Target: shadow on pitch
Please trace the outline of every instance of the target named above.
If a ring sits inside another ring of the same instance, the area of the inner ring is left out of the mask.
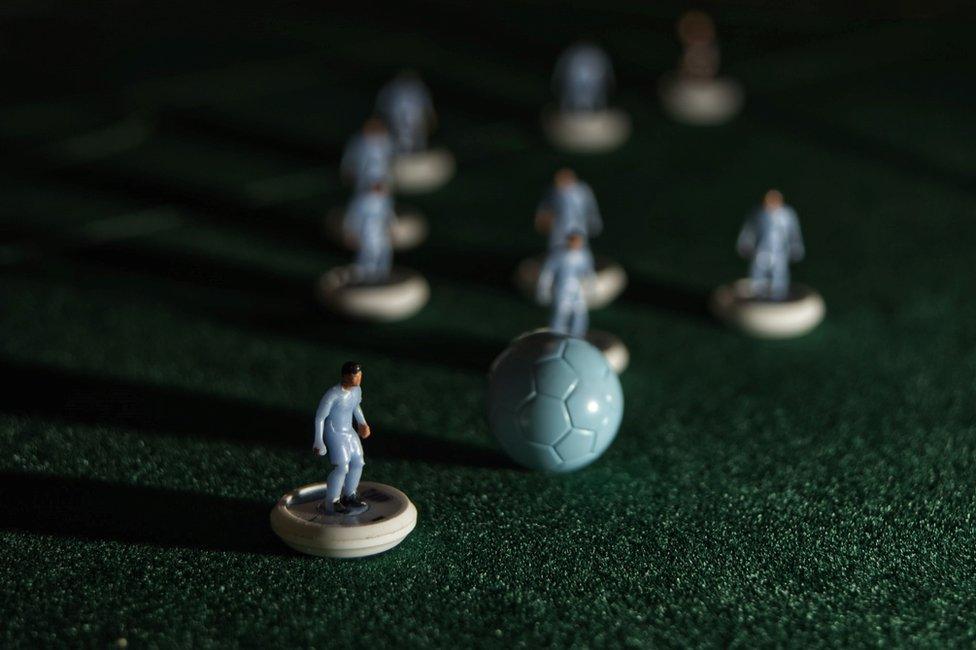
[[[306,412],[258,404],[252,401],[197,393],[177,388],[157,386],[0,359],[0,377],[6,378],[9,388],[0,394],[0,409],[7,413],[20,413],[68,423],[115,427],[170,436],[174,435],[294,449],[297,454],[311,453],[314,404]],[[495,449],[442,439],[434,435],[389,427],[379,418],[372,423],[376,434],[365,443],[367,457],[494,469],[510,467],[505,457]]]
[[[654,280],[650,278],[630,276],[627,287],[622,296],[622,300],[657,310],[667,311],[679,316],[692,318],[712,324],[717,324],[709,309],[710,290]]]
[[[468,372],[484,373],[496,355],[507,346],[507,341],[462,333],[450,328],[411,328],[401,325],[354,323],[326,312],[315,301],[315,280],[277,273],[273,270],[218,260],[190,251],[155,248],[131,242],[120,242],[95,246],[62,242],[47,243],[53,249],[60,245],[61,254],[85,264],[107,269],[114,273],[124,272],[124,282],[137,282],[140,276],[199,287],[203,292],[176,291],[144,283],[139,285],[139,293],[158,292],[166,302],[186,313],[222,323],[236,329],[249,330],[263,336],[286,337],[318,345],[322,344],[428,364],[440,365]],[[426,262],[430,268],[440,263],[436,260]],[[458,274],[471,273],[465,266]]]
[[[85,479],[8,472],[0,474],[0,492],[9,496],[0,512],[0,528],[54,536],[193,549],[283,555],[290,552],[273,534],[268,524],[268,515],[273,504],[172,490],[128,485]]]

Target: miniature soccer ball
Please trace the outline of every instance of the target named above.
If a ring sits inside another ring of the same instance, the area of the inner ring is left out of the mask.
[[[612,370],[603,354],[588,342],[542,329],[518,338],[493,362],[489,376],[488,402],[490,429],[502,447],[515,461],[529,468],[557,472],[573,471],[592,463],[609,447],[617,433],[623,415],[623,394],[617,374]]]

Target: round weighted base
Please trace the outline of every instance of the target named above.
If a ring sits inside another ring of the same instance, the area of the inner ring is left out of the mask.
[[[401,207],[397,209],[396,216],[391,229],[391,237],[394,250],[407,250],[417,247],[426,239],[428,231],[427,220],[419,210],[412,208]],[[326,217],[324,224],[324,228],[327,238],[338,245],[354,250],[356,246],[350,246],[346,240],[343,232],[344,210],[336,208],[330,211]]]
[[[710,80],[690,79],[682,79],[675,76],[666,76],[660,84],[660,96],[664,110],[676,121],[694,125],[718,125],[731,120],[741,109],[744,99],[744,94],[740,84],[736,81],[725,77]]]
[[[624,111],[617,109],[607,109],[596,111],[562,112],[549,109],[543,115],[543,128],[553,145],[558,148],[567,151],[585,153],[596,153],[609,151],[618,148],[628,139],[631,131],[631,119]]]
[[[396,155],[393,165],[393,177],[396,191],[402,193],[420,193],[432,191],[444,185],[455,174],[455,159],[446,149],[430,149],[422,152]]]
[[[290,547],[300,552],[312,555],[339,558],[351,558],[371,556],[388,550],[400,543],[416,527],[418,511],[405,494],[393,487],[378,483],[364,481],[359,484],[359,496],[368,505],[354,514],[327,513],[321,506],[325,497],[326,483],[311,484],[286,493],[271,510],[270,521],[273,531]]]
[[[760,338],[776,339],[797,337],[808,333],[822,321],[826,310],[823,298],[813,289],[800,285],[792,285],[787,300],[777,301],[760,298],[753,293],[751,280],[741,279],[731,284],[719,286],[713,294],[711,304],[714,313],[721,319],[751,335]]]
[[[430,288],[426,280],[417,271],[395,266],[387,280],[380,282],[365,282],[358,280],[353,266],[345,266],[331,269],[320,277],[318,284],[318,296],[326,307],[347,317],[362,320],[389,322],[405,319],[417,313],[429,300]]]
[[[625,344],[616,336],[604,331],[591,329],[585,336],[586,340],[603,353],[611,368],[619,375],[628,367],[630,358],[629,351]]]
[[[607,306],[621,294],[627,285],[627,276],[622,266],[606,257],[594,256],[596,279],[583,287],[589,309],[597,309]],[[537,282],[545,257],[540,255],[531,257],[522,261],[516,269],[515,280],[517,285],[526,295],[535,300]]]

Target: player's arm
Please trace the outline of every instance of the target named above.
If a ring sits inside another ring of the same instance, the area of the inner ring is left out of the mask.
[[[756,239],[756,216],[753,215],[745,222],[737,240],[736,249],[739,255],[743,257],[750,257],[753,253],[755,249]]]
[[[315,421],[315,431],[313,445],[313,451],[319,455],[325,455],[327,451],[324,441],[324,425],[326,420],[330,413],[335,401],[335,396],[334,392],[331,388],[323,397],[316,412]]]
[[[552,290],[557,262],[556,261],[557,255],[548,255],[537,279],[536,293],[536,297],[538,301],[544,304],[551,302],[552,296]]]
[[[791,261],[797,261],[802,260],[805,255],[805,248],[798,219],[795,212],[791,210],[789,222],[789,234],[790,256]]]
[[[356,425],[356,429],[361,438],[365,439],[369,437],[371,433],[371,430],[365,419],[361,406],[358,404],[354,412],[354,418]]]
[[[591,237],[598,235],[602,232],[603,224],[602,217],[594,194],[591,188],[587,186],[587,212],[586,210],[588,236]]]

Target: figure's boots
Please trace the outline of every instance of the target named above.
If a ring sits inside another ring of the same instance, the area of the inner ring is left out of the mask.
[[[339,504],[344,507],[347,511],[353,509],[367,507],[367,503],[359,497],[358,492],[355,492],[349,495],[345,495],[340,498]]]
[[[319,507],[325,514],[346,514],[349,512],[349,508],[344,504],[342,499],[338,499],[330,504],[323,500]]]

